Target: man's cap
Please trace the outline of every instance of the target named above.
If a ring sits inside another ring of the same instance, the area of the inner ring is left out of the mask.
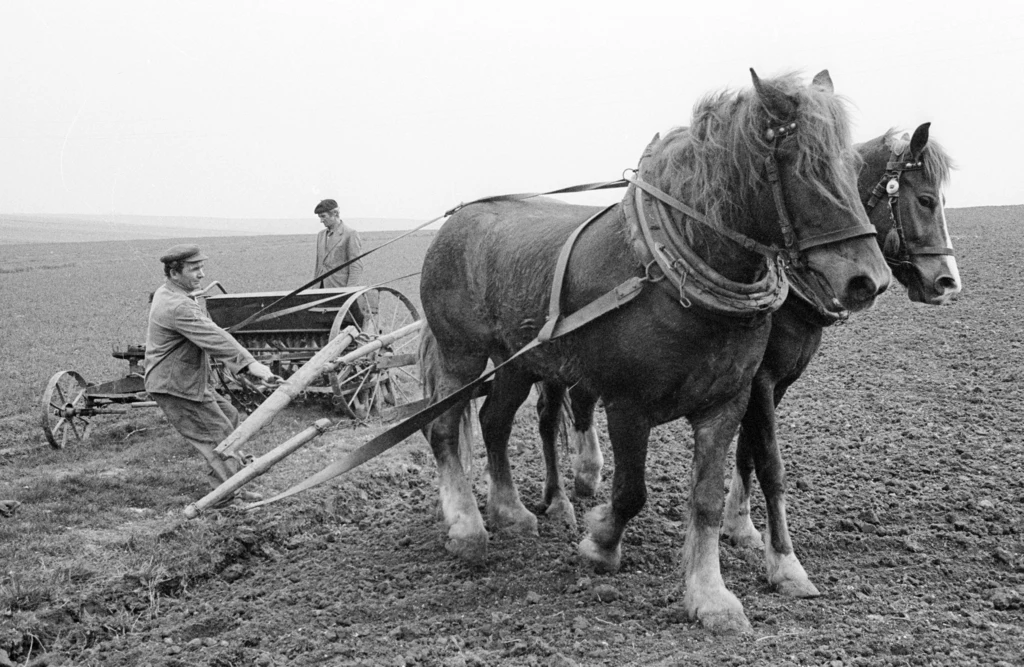
[[[193,244],[178,244],[170,248],[160,257],[160,261],[166,264],[178,261],[196,262],[208,259],[208,257],[202,253],[199,247]]]
[[[332,199],[325,199],[320,201],[313,212],[318,215],[338,208],[338,205],[336,201]]]

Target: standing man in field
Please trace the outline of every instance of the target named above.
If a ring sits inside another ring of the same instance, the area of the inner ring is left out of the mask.
[[[314,211],[325,228],[318,233],[316,243],[316,261],[314,278],[362,254],[361,241],[357,232],[341,220],[337,202],[332,199],[324,199],[316,206]],[[339,270],[323,279],[317,286],[329,288],[359,285],[363,269],[361,260],[357,260],[348,266]]]
[[[173,426],[205,459],[211,469],[211,485],[215,487],[235,473],[240,467],[236,458],[223,458],[214,451],[215,447],[233,432],[238,422],[238,413],[229,401],[214,390],[211,381],[210,357],[216,358],[234,373],[245,372],[259,380],[273,384],[281,381],[268,367],[260,363],[226,331],[213,322],[193,295],[200,287],[206,257],[196,245],[174,245],[160,259],[164,266],[165,283],[154,292],[150,310],[146,347],[145,388]]]

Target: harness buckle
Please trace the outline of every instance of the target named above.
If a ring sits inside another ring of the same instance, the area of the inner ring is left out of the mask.
[[[666,279],[666,275],[661,269],[656,260],[652,260],[645,265],[645,275],[642,280],[645,282],[655,283],[660,282]],[[656,277],[651,269],[656,269],[660,275]]]

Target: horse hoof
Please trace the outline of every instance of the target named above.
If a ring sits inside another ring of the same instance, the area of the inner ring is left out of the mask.
[[[449,538],[445,546],[446,550],[457,557],[461,560],[474,565],[481,565],[486,561],[487,549],[487,537],[484,535],[462,538]]]
[[[597,491],[600,485],[600,476],[598,475],[596,479],[592,478],[585,478],[577,476],[574,481],[574,490],[577,497],[593,497],[597,495]]]
[[[729,635],[751,633],[753,629],[743,612],[725,611],[719,612],[711,612],[702,614],[698,613],[698,619],[702,626],[708,631],[717,635]]]
[[[508,513],[493,513],[488,516],[488,525],[496,532],[517,535],[527,535],[538,536],[539,534],[537,517],[533,513],[523,509],[523,511],[514,514]]]
[[[750,532],[733,532],[731,533],[723,531],[723,535],[733,547],[763,551],[765,547],[763,539],[759,532],[755,530]]]
[[[592,565],[596,573],[601,574],[614,574],[619,570],[621,563],[621,545],[617,545],[615,549],[606,549],[600,546],[589,537],[581,541],[578,547],[578,553]]]
[[[786,596],[796,598],[813,598],[821,595],[818,589],[808,580],[801,581],[787,580],[775,584],[776,591]]]
[[[573,506],[568,499],[563,496],[554,500],[546,509],[545,515],[548,519],[568,527],[573,531],[577,530],[577,523]]]

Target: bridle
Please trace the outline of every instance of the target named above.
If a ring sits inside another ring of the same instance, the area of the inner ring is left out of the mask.
[[[907,240],[900,213],[899,200],[903,172],[923,170],[923,160],[902,160],[903,151],[897,153],[894,147],[886,166],[886,170],[871,192],[868,200],[864,205],[870,216],[883,197],[887,196],[891,226],[882,244],[883,254],[888,265],[893,269],[912,266],[912,260],[916,256],[954,255],[953,248],[941,246],[928,246],[920,248],[911,248]]]
[[[838,230],[799,239],[788,215],[777,165],[776,155],[781,140],[797,131],[797,122],[791,122],[766,130],[765,139],[770,142],[772,150],[765,157],[765,166],[772,191],[784,241],[783,253],[789,265],[797,269],[806,269],[806,251],[812,248],[863,236],[875,236],[878,232],[870,222],[866,225],[858,224]]]

